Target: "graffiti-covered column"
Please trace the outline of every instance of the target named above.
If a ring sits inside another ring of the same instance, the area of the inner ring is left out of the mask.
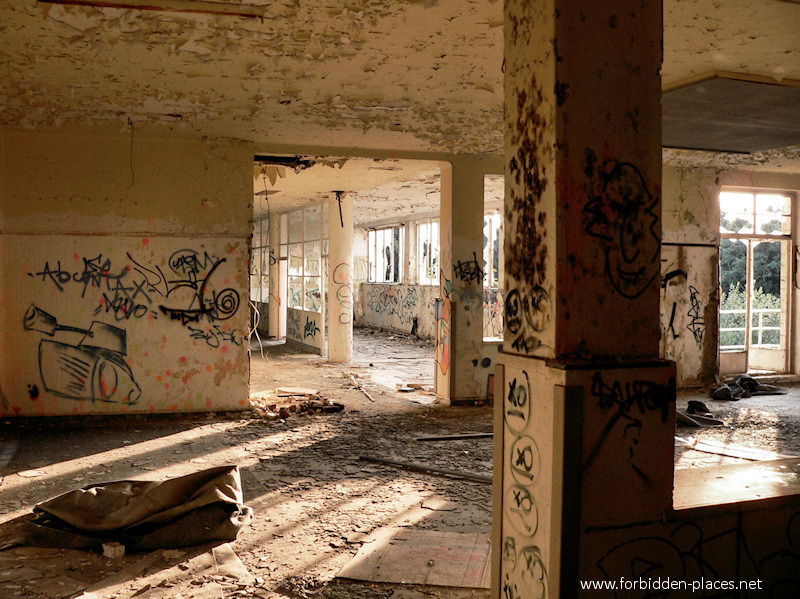
[[[605,551],[586,531],[658,520],[671,506],[674,420],[674,364],[659,361],[659,312],[661,157],[660,123],[661,1],[599,0],[594,2],[506,0],[505,5],[505,325],[503,349],[495,383],[495,552],[493,597],[579,597],[579,579],[602,578],[595,559]]]
[[[269,219],[269,277],[268,334],[270,338],[280,338],[280,323],[282,306],[280,299],[281,295],[279,286],[287,284],[282,279],[280,275],[280,214],[270,214]]]
[[[331,200],[329,208],[328,311],[328,361],[340,363],[349,362],[352,355],[353,333],[353,296],[352,292],[353,282],[353,198],[346,193],[338,192]]]
[[[483,184],[484,175],[480,161],[461,157],[443,165],[441,171],[440,242],[440,291],[436,306],[436,395],[454,402],[479,399],[479,385],[475,375],[475,365],[481,358],[483,335]]]

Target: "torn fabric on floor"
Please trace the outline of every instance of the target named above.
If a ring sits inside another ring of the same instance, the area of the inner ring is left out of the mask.
[[[238,466],[222,466],[163,481],[141,481],[125,480],[93,485],[66,493],[37,505],[22,526],[4,535],[0,531],[0,550],[16,545],[71,548],[89,547],[115,541],[124,545],[128,551],[187,547],[213,541],[233,541],[240,529],[252,520],[253,510],[244,504]]]

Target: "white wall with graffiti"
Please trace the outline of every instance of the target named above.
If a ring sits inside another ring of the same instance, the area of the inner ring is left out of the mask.
[[[288,342],[292,342],[301,346],[306,346],[318,353],[324,353],[324,345],[323,322],[322,313],[313,311],[291,308],[287,308],[287,325],[286,338]]]
[[[719,189],[718,175],[709,169],[681,169],[665,166],[663,170],[663,235],[661,255],[661,357],[676,362],[678,387],[689,387],[712,383],[718,370],[717,350],[718,340],[719,276],[719,214],[716,208]]]
[[[396,331],[414,335],[426,339],[435,339],[436,328],[435,309],[435,301],[439,294],[439,286],[395,284],[361,283],[360,288],[358,307],[356,311],[356,325]],[[485,288],[483,292],[483,329],[485,338],[500,339],[503,333],[503,311],[504,293],[502,289],[492,288]]]
[[[189,150],[185,140],[162,135],[141,138],[138,148],[164,158],[162,163],[131,171],[130,135],[86,136],[77,140],[77,146],[66,152],[60,135],[11,136],[22,145],[14,161],[3,166],[8,192],[2,197],[8,231],[2,236],[2,344],[13,350],[4,355],[0,372],[2,415],[32,416],[99,413],[193,411],[239,409],[248,406],[248,319],[249,207],[246,199],[252,192],[247,171],[217,181],[219,167],[234,172],[244,149],[236,144],[215,152],[201,146]],[[242,210],[224,204],[232,194],[242,197]],[[40,175],[45,162],[54,168],[44,181]],[[202,190],[204,176],[216,181]]]

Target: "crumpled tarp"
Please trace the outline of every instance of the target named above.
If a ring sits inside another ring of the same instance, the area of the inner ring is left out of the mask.
[[[244,504],[238,466],[229,465],[210,469],[163,481],[140,481],[124,480],[89,486],[63,494],[35,506],[33,515],[15,530],[0,535],[0,550],[16,545],[73,548],[89,547],[115,541],[125,545],[127,550],[148,550],[187,547],[213,541],[233,541],[241,528],[252,520],[253,510]]]
[[[749,375],[744,374],[739,376],[733,381],[711,391],[710,395],[713,399],[738,401],[743,398],[760,395],[787,394],[788,390],[777,386],[761,383]]]

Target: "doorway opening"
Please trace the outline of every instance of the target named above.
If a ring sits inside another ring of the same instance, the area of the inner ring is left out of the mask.
[[[719,341],[721,374],[748,373],[787,373],[789,361],[789,314],[791,299],[790,289],[791,223],[792,196],[780,193],[745,190],[725,190],[720,193],[720,277],[721,295]]]

